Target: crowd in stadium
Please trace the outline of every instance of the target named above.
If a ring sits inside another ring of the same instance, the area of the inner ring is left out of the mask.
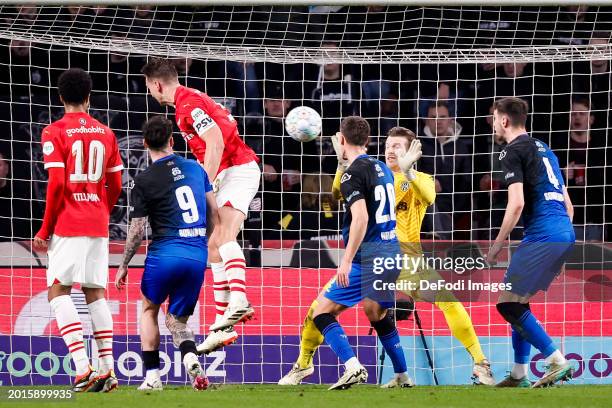
[[[572,63],[439,64],[339,65],[252,63],[176,58],[176,65],[184,85],[203,90],[225,104],[239,121],[243,137],[262,159],[262,194],[253,205],[262,209],[248,224],[258,237],[295,239],[338,234],[338,206],[329,193],[337,162],[329,136],[337,131],[341,118],[355,113],[369,119],[372,130],[371,152],[381,154],[386,132],[397,124],[414,130],[423,143],[423,157],[417,168],[435,176],[437,199],[422,229],[426,235],[444,239],[489,239],[494,237],[503,217],[506,198],[496,154],[503,146],[492,134],[491,106],[496,97],[517,96],[528,102],[532,113],[529,123],[532,134],[549,144],[558,156],[576,211],[577,239],[600,241],[610,235],[609,227],[612,211],[605,199],[611,175],[608,148],[612,78],[609,60]],[[40,157],[37,129],[28,123],[49,121],[49,105],[60,107],[54,87],[58,74],[71,65],[89,70],[95,84],[91,110],[105,112],[118,137],[133,137],[146,113],[160,110],[147,100],[145,83],[140,71],[146,60],[143,55],[3,40],[0,44],[0,105],[12,107],[0,111],[0,213],[13,215],[0,218],[0,239],[28,239],[37,228],[30,220],[42,218],[42,176],[30,167],[30,159]],[[204,20],[188,23],[181,19],[172,20],[175,11],[156,17],[150,5],[130,9],[65,7],[54,25],[76,30],[98,28],[117,37],[172,40],[188,32],[191,38],[215,43],[215,33],[231,37],[232,30],[214,25],[210,13],[194,13]],[[608,44],[611,32],[591,30],[608,26],[596,25],[584,8],[564,10],[573,30],[549,31],[551,44]],[[283,118],[292,107],[309,104],[323,116],[323,139],[302,144],[284,135]],[[332,48],[348,45],[337,36],[314,33],[321,46]],[[35,24],[41,20],[35,7],[23,7],[20,15]],[[131,158],[127,168],[145,166]],[[127,111],[143,113],[136,121]],[[258,31],[249,26],[248,33]]]

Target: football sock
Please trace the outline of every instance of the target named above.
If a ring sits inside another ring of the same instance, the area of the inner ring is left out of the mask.
[[[545,331],[527,306],[516,302],[497,303],[497,309],[507,322],[509,322],[519,334],[542,353],[546,357],[550,356],[556,349],[552,340]]]
[[[113,355],[113,324],[112,315],[107,303],[106,299],[102,298],[88,304],[88,307],[92,323],[93,333],[98,350],[98,371],[99,375],[103,375],[109,372],[113,367],[114,362]]]
[[[514,352],[514,362],[517,364],[528,364],[529,360],[531,345],[517,330],[515,326],[512,326],[512,344]]]
[[[525,364],[515,363],[512,369],[510,374],[512,378],[516,379],[520,379],[526,377],[528,374],[528,364]]]
[[[180,349],[182,359],[184,359],[187,354],[192,353],[197,356],[197,351],[195,343],[193,340],[184,340],[179,346],[179,351]]]
[[[50,305],[55,315],[58,328],[63,339],[68,348],[74,363],[77,375],[84,375],[89,369],[90,365],[83,340],[83,335],[82,324],[77,311],[69,295],[62,295],[54,298],[50,301]]]
[[[451,292],[447,292],[444,297],[445,301],[440,301],[436,300],[435,304],[443,313],[448,326],[453,336],[462,343],[471,356],[475,363],[479,363],[486,359],[475,331],[470,317],[462,303],[455,299]]]
[[[346,369],[349,370],[357,370],[363,367],[356,357],[352,357],[344,363]]]
[[[385,351],[390,356],[395,373],[403,373],[407,371],[407,365],[404,353],[402,349],[398,332],[393,321],[388,312],[384,318],[376,322],[370,322],[376,331]]]
[[[219,253],[223,261],[230,290],[230,304],[243,304],[247,302],[246,294],[245,271],[246,264],[244,255],[239,245],[235,240],[224,244],[219,247]]]
[[[316,326],[324,337],[326,342],[338,357],[343,364],[347,363],[351,358],[355,358],[355,355],[348,341],[348,339],[343,329],[337,321],[335,317],[328,313],[324,313],[315,317],[313,320]]]
[[[146,371],[146,381],[151,382],[155,380],[160,378],[160,361],[159,350],[152,351],[142,351],[143,365]]]
[[[300,353],[297,360],[298,366],[302,369],[306,368],[312,364],[314,354],[318,348],[322,343],[324,339],[314,322],[312,318],[315,307],[319,304],[316,299],[311,305],[302,326],[300,344]]]
[[[213,290],[216,312],[215,323],[219,322],[223,316],[228,304],[230,296],[230,288],[228,282],[224,264],[222,261],[217,263],[211,263],[211,268],[213,275]]]
[[[549,363],[561,364],[565,364],[567,360],[565,358],[561,352],[557,349],[552,353],[552,354],[547,357],[546,358],[546,363],[551,364]]]

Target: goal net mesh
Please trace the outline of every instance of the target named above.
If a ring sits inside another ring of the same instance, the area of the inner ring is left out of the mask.
[[[41,129],[64,114],[56,89],[58,75],[69,67],[82,67],[93,76],[91,114],[114,129],[124,163],[123,192],[110,220],[111,281],[121,257],[129,216],[129,190],[135,176],[150,164],[142,142],[141,126],[153,114],[175,115],[148,96],[140,68],[154,55],[174,59],[183,84],[203,91],[228,108],[239,123],[240,134],[260,157],[263,172],[261,186],[239,237],[247,258],[247,293],[256,310],[256,319],[237,329],[242,336],[238,343],[203,358],[212,382],[274,383],[291,368],[298,355],[301,325],[311,302],[334,273],[344,248],[340,238],[343,208],[329,193],[337,163],[331,140],[344,116],[359,115],[369,120],[372,131],[369,153],[384,161],[385,135],[394,125],[412,129],[423,143],[424,155],[417,168],[435,177],[437,197],[425,216],[421,236],[426,254],[442,258],[483,257],[499,229],[507,202],[498,156],[504,145],[492,135],[491,108],[495,98],[514,95],[529,103],[528,131],[556,151],[575,210],[574,221],[578,243],[564,273],[546,295],[538,295],[531,304],[532,310],[578,370],[575,376],[580,383],[610,383],[612,338],[610,224],[610,176],[609,152],[612,10],[604,7],[400,7],[128,6],[20,7],[1,5],[0,10],[0,296],[0,379],[2,385],[67,384],[73,371],[47,301],[45,273],[46,255],[31,250],[30,241],[40,226],[44,212],[47,175],[42,164]],[[455,338],[440,307],[417,300],[414,313],[397,322],[411,375],[418,384],[469,384],[473,362],[464,345]],[[142,305],[139,287],[146,248],[132,261],[127,291],[119,292],[109,285],[108,296],[114,320],[116,371],[122,382],[136,385],[143,377],[138,326]],[[468,313],[498,380],[514,361],[508,327],[494,308],[498,293],[486,289],[457,297]],[[340,319],[372,382],[388,380],[393,371],[360,307],[345,312]],[[323,116],[323,136],[309,143],[298,143],[285,134],[283,119],[293,106],[312,106]],[[163,381],[183,385],[187,377],[160,314]],[[209,270],[191,326],[201,341],[215,315]],[[343,369],[325,344],[315,356],[315,373],[307,382],[334,382]],[[84,322],[90,356],[96,358],[83,292],[74,287],[72,296]],[[497,266],[480,274],[490,282],[501,282],[510,250]],[[532,378],[542,375],[544,359],[533,349],[530,368]],[[177,129],[176,150],[191,158]],[[511,239],[521,239],[520,224]]]

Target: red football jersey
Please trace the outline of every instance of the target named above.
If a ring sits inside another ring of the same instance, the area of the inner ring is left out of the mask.
[[[106,192],[106,173],[121,171],[123,166],[119,153],[117,141],[112,130],[85,113],[66,113],[63,118],[50,124],[43,130],[41,139],[45,169],[56,167],[65,167],[65,183],[63,205],[57,215],[54,234],[62,236],[108,237],[109,217]]]
[[[236,121],[226,108],[212,99],[206,94],[194,89],[181,86],[177,89],[175,97],[176,121],[181,132],[190,149],[200,163],[203,163],[206,147],[205,141],[199,136],[216,124],[220,128],[224,142],[224,148],[218,173],[225,169],[237,165],[259,160],[253,150],[245,144],[239,135]]]

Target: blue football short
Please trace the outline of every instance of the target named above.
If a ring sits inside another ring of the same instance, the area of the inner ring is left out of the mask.
[[[513,285],[510,292],[521,296],[532,295],[541,290],[546,291],[554,279],[560,274],[562,267],[572,250],[575,240],[574,231],[569,231],[548,235],[526,235],[512,256],[510,263],[504,277],[504,283]]]
[[[176,316],[189,316],[193,314],[204,279],[204,275],[206,267],[206,261],[188,259],[172,256],[153,256],[149,254],[146,259],[141,284],[141,290],[144,296],[155,304],[161,304],[169,298],[169,305],[168,312]]]
[[[389,308],[394,306],[394,291],[388,289],[383,283],[395,283],[399,274],[399,270],[386,271],[381,275],[373,273],[370,267],[368,271],[363,267],[361,263],[353,263],[349,275],[349,284],[345,287],[340,286],[334,279],[325,291],[324,296],[335,303],[348,307],[352,307],[366,298],[376,301],[384,308]]]

